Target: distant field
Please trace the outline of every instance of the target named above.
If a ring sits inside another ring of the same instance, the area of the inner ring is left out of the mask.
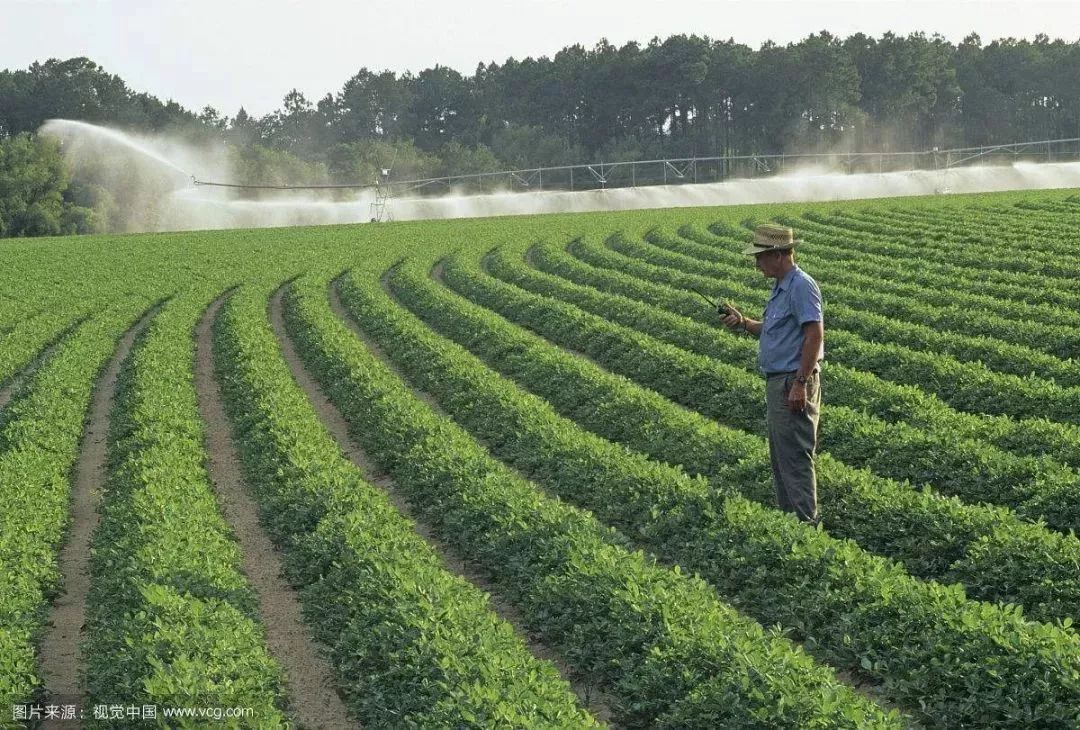
[[[183,708],[252,727],[591,727],[1077,727],[1080,712],[1080,401],[1080,198],[1073,190],[864,201],[0,242],[0,716],[19,725],[47,706],[75,707],[89,726],[121,726]],[[824,530],[813,530],[774,509],[755,341],[726,331],[692,287],[759,317],[770,286],[740,252],[753,223],[788,223],[804,241],[796,261],[820,282],[826,305],[826,359],[818,475]]]

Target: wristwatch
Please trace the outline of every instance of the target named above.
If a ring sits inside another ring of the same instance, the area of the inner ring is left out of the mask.
[[[807,376],[803,375],[799,375],[794,379],[800,384],[805,385],[807,382]]]

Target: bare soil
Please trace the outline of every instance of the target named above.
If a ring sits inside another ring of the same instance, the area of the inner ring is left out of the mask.
[[[367,481],[382,488],[396,509],[411,521],[416,531],[440,557],[449,571],[465,579],[487,595],[491,609],[512,627],[535,657],[550,662],[571,685],[572,690],[586,709],[601,722],[610,724],[614,700],[594,686],[579,680],[561,653],[543,642],[537,635],[524,631],[525,621],[517,609],[499,596],[491,582],[476,564],[465,559],[441,541],[428,526],[418,520],[406,499],[396,486],[393,478],[375,464],[351,437],[346,420],[323,392],[315,379],[308,374],[285,329],[282,302],[283,288],[270,301],[270,318],[285,358],[296,380],[312,402],[322,422],[326,426],[350,461],[359,468]],[[360,329],[342,304],[335,286],[331,285],[329,294],[332,310],[379,360],[399,376],[413,394],[442,415],[446,415],[432,395],[407,385],[408,381],[381,348]]]
[[[318,728],[349,728],[357,725],[347,717],[346,708],[334,688],[330,665],[303,621],[297,595],[284,577],[280,555],[259,523],[257,505],[246,489],[241,464],[230,435],[231,425],[224,410],[219,385],[214,373],[212,325],[224,300],[220,298],[210,306],[199,323],[196,334],[196,358],[195,379],[200,411],[206,432],[207,467],[224,514],[241,548],[244,572],[258,593],[260,614],[266,630],[269,649],[284,669],[289,689],[289,714],[300,727]]]
[[[572,348],[554,343],[549,341],[549,344],[561,351],[588,362],[593,365],[606,371],[607,368],[587,354]],[[429,273],[431,279],[452,292],[457,293],[454,289],[447,284],[443,277],[444,265],[442,260],[439,260]],[[524,331],[541,336],[528,326],[515,323],[510,321]],[[499,280],[488,272],[485,264],[484,271],[490,276]],[[690,410],[676,403],[675,405],[686,410]],[[504,316],[496,312],[494,313],[498,316],[502,317]]]
[[[137,336],[150,322],[157,310],[156,306],[123,335],[112,357],[98,378],[84,427],[79,454],[72,475],[70,501],[71,522],[57,563],[62,576],[62,592],[53,602],[39,650],[39,665],[45,689],[51,704],[74,704],[85,709],[85,698],[79,682],[79,668],[82,664],[81,648],[89,583],[89,542],[99,520],[98,508],[105,479],[108,428],[118,373]],[[35,359],[34,368],[51,351],[51,346]],[[62,727],[61,721],[46,721],[42,727]]]
[[[880,683],[869,676],[850,670],[832,668],[838,680],[866,698],[876,702],[890,710],[893,706],[882,696],[878,690]],[[553,347],[588,362],[600,370],[618,376],[618,373],[613,373],[606,366],[585,353],[565,346],[551,343]],[[431,279],[450,289],[449,285],[443,279],[443,263],[441,259],[432,269],[429,275]],[[698,412],[674,401],[670,401],[671,405],[695,416],[701,416]],[[525,260],[528,264],[533,265],[534,246],[527,249]],[[668,561],[660,560],[660,565],[671,565]],[[526,330],[532,332],[529,328],[523,325],[518,325]],[[724,595],[719,597],[724,601]]]

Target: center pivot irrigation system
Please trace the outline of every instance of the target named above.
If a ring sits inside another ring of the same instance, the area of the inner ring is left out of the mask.
[[[392,183],[400,186],[411,185],[419,181],[411,181],[391,183],[389,179],[390,175],[390,168],[382,168],[375,181],[370,183],[322,184],[294,185],[267,185],[228,183],[200,180],[194,175],[190,176],[194,186],[255,190],[276,190],[280,191],[301,190],[364,189],[375,189],[375,198],[371,205],[371,222],[381,222],[385,220],[391,220],[391,212],[388,204],[392,196]]]
[[[733,179],[750,179],[779,174],[808,165],[849,174],[918,171],[939,171],[943,173],[939,193],[949,193],[945,174],[949,169],[977,162],[1000,164],[1016,162],[1055,162],[1080,161],[1080,137],[972,147],[894,152],[855,152],[726,156],[679,158],[556,166],[405,180],[391,180],[393,164],[381,169],[373,182],[311,185],[258,185],[204,181],[192,176],[194,185],[251,190],[294,190],[373,189],[376,197],[371,204],[372,223],[391,219],[390,200],[413,192],[443,194],[450,192],[579,191],[658,185],[717,182]]]

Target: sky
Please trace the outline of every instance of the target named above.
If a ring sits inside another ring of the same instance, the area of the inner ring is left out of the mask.
[[[956,44],[973,31],[986,43],[999,37],[1031,38],[1040,33],[1072,42],[1080,39],[1080,0],[1018,2],[937,0],[756,1],[526,0],[418,1],[348,0],[0,0],[0,69],[24,69],[36,60],[85,56],[124,79],[133,90],[176,101],[194,112],[208,105],[231,117],[241,106],[257,117],[281,107],[284,94],[296,87],[312,102],[337,91],[361,68],[415,72],[440,64],[471,75],[479,63],[552,54],[577,42],[589,48],[605,37],[614,45],[683,33],[735,40],[756,49],[767,39],[784,45],[825,29],[841,38],[860,31],[879,38],[885,31],[939,33]]]

